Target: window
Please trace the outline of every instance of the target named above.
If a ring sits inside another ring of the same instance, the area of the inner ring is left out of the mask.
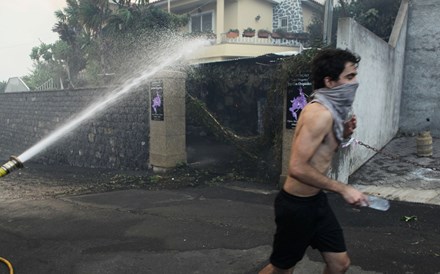
[[[191,16],[191,32],[213,32],[213,13],[211,12],[206,12],[208,13],[199,14]]]
[[[288,19],[287,17],[283,17],[281,18],[280,19],[280,28],[287,30],[288,26]]]

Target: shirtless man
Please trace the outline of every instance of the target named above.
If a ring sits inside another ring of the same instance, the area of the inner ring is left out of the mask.
[[[368,204],[366,196],[355,188],[326,176],[331,164],[331,160],[343,139],[349,137],[356,127],[356,117],[347,117],[352,105],[357,87],[357,64],[361,61],[359,57],[347,50],[335,49],[327,49],[319,52],[312,62],[312,76],[315,92],[311,101],[302,111],[296,127],[291,149],[288,176],[282,188],[275,201],[275,220],[277,228],[274,236],[273,249],[269,264],[261,270],[260,274],[277,273],[292,273],[294,267],[303,257],[308,246],[318,249],[322,255],[326,265],[324,270],[324,274],[345,273],[349,266],[350,260],[347,253],[342,230],[332,210],[329,206],[326,195],[322,190],[332,191],[341,195],[347,203],[356,206]]]

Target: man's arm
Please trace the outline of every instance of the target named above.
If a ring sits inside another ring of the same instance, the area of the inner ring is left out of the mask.
[[[366,197],[359,191],[350,186],[332,179],[326,176],[309,163],[322,143],[326,135],[332,131],[333,119],[330,112],[321,105],[317,104],[307,105],[301,114],[301,127],[296,135],[292,145],[291,156],[289,167],[289,175],[294,178],[303,183],[314,187],[331,191],[341,194],[349,204],[359,205],[366,200]]]

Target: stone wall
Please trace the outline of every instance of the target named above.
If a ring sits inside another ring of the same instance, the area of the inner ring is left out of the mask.
[[[114,104],[108,107],[98,115],[94,115],[47,149],[30,160],[48,164],[62,164],[83,167],[92,167],[126,169],[148,169],[149,101],[148,88],[133,91]],[[84,90],[30,92],[20,93],[8,93],[0,94],[0,119],[2,123],[2,129],[0,137],[0,159],[8,159],[10,155],[19,155],[79,113],[87,106],[103,98],[108,91],[102,89]]]
[[[440,12],[440,1],[436,0],[412,0],[410,5],[408,17],[408,31],[406,48],[403,93],[402,99],[400,121],[400,130],[405,133],[416,133],[426,129],[430,129],[433,136],[440,137],[440,86],[439,82],[440,76],[440,25],[438,19]]]
[[[273,30],[281,28],[280,22],[282,18],[287,18],[287,29],[284,29],[288,32],[294,32],[296,33],[303,32],[304,28],[303,15],[302,9],[301,0],[285,0],[280,3],[274,6],[273,15]]]
[[[128,94],[116,103],[108,107],[98,115],[86,120],[71,132],[28,161],[52,165],[67,165],[83,167],[122,169],[148,169],[150,165],[149,160],[149,136],[150,132],[149,89],[146,87]],[[188,91],[203,101],[221,124],[231,129],[238,134],[244,136],[256,135],[261,132],[263,109],[267,95],[273,88],[276,65],[272,62],[280,57],[272,56],[251,59],[201,65],[194,68],[187,81],[186,87]],[[69,90],[11,93],[0,93],[0,119],[3,123],[0,138],[0,160],[6,161],[10,155],[18,156],[57,129],[64,125],[88,106],[104,98],[112,90],[100,89],[84,89],[82,90]],[[187,125],[188,136],[200,135],[204,129],[200,127]],[[272,111],[282,115],[281,105]],[[196,75],[195,71],[204,72]]]

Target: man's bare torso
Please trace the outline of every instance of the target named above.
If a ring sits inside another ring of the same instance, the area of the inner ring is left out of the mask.
[[[333,119],[328,119],[328,125],[322,141],[316,148],[316,150],[309,161],[310,165],[320,173],[325,175],[328,171],[330,167],[332,159],[338,147],[338,143],[333,132]],[[322,189],[301,182],[291,176],[287,176],[283,189],[291,194],[298,196],[312,196],[318,193]],[[304,119],[300,118],[296,126],[292,149],[295,149],[295,146],[301,146],[306,144],[295,143],[295,139],[301,134],[303,130],[307,130],[306,127],[314,126],[309,121],[307,125]],[[327,112],[325,117],[329,117],[329,111],[323,106],[317,103],[313,103],[306,106],[300,116],[306,115],[308,111],[312,111],[316,113],[320,113]]]

